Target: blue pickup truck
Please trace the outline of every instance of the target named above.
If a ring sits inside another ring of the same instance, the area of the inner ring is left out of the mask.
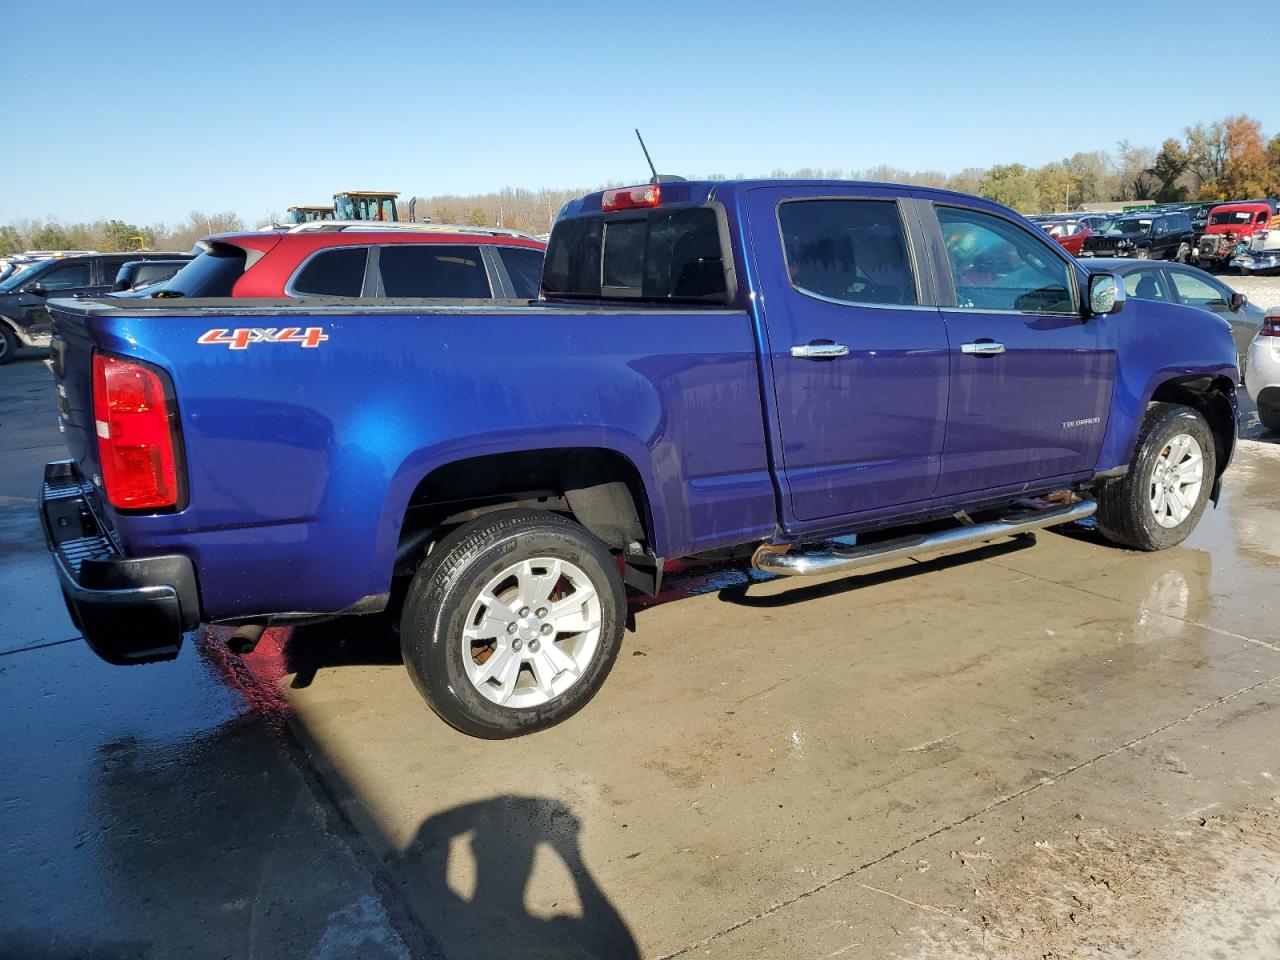
[[[56,301],[52,360],[71,459],[48,465],[41,499],[46,532],[70,611],[94,651],[116,664],[174,658],[185,633],[209,622],[234,625],[239,646],[250,647],[265,625],[385,611],[398,612],[404,663],[427,703],[448,722],[474,736],[504,738],[553,724],[582,707],[601,685],[620,649],[627,587],[656,594],[666,559],[695,556],[738,558],[774,575],[818,575],[1096,517],[1104,536],[1128,548],[1151,551],[1180,543],[1216,496],[1236,438],[1236,354],[1227,321],[1187,306],[1126,299],[1112,274],[1092,273],[1019,215],[982,199],[939,190],[856,182],[676,182],[603,191],[566,204],[551,233],[539,301],[240,300]]]

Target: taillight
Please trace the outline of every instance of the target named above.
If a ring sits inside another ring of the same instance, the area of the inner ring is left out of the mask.
[[[1280,337],[1280,317],[1267,317],[1264,321],[1260,331],[1260,336],[1265,336]]]
[[[610,212],[621,210],[659,206],[661,193],[659,185],[654,184],[610,190],[605,192],[602,198],[602,212]]]
[[[180,498],[177,445],[171,407],[161,374],[148,366],[96,353],[93,358],[93,406],[103,484],[108,501],[119,509],[163,509],[177,506]]]

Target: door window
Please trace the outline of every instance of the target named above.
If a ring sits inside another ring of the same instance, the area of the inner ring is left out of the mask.
[[[87,260],[56,267],[48,271],[40,278],[40,282],[47,291],[61,290],[81,288],[90,286],[90,264]]]
[[[1210,308],[1224,308],[1228,306],[1228,295],[1211,283],[1192,274],[1180,271],[1171,271],[1173,282],[1179,297],[1184,304]]]
[[[793,286],[801,292],[846,303],[878,305],[915,305],[918,299],[905,233],[896,202],[888,200],[832,199],[783,202],[778,211],[788,272]]]
[[[534,249],[511,246],[499,246],[497,250],[502,261],[507,270],[515,296],[522,299],[534,299],[538,297],[541,283],[543,262],[543,251]]]
[[[1028,231],[1004,219],[970,209],[938,206],[937,211],[953,275],[959,308],[1044,314],[1075,314],[1077,310],[1070,266]]]
[[[386,296],[422,298],[491,298],[492,294],[486,269],[477,246],[458,246],[435,244],[402,244],[382,246],[380,252],[380,269]]]
[[[301,295],[359,297],[363,288],[368,250],[367,246],[323,251],[314,256],[302,269],[292,285],[291,293]]]
[[[1169,294],[1166,283],[1161,273],[1158,269],[1135,271],[1124,276],[1124,284],[1127,296],[1138,299],[1169,302],[1173,299]]]

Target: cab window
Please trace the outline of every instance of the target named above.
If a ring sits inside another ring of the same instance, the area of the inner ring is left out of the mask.
[[[874,305],[915,305],[918,301],[906,238],[897,203],[891,200],[827,199],[783,202],[778,212],[789,279],[799,292],[847,303]]]
[[[999,217],[967,208],[936,206],[955,285],[958,307],[968,309],[1043,314],[1075,314],[1077,309],[1070,265],[1041,241],[1024,229]]]

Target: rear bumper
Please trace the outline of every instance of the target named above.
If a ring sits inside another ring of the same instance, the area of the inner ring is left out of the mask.
[[[184,633],[197,627],[200,621],[199,593],[194,568],[189,558],[179,555],[127,559],[104,528],[93,508],[96,495],[79,475],[72,460],[47,463],[41,497],[41,515],[46,539],[69,613],[93,651],[109,663],[126,665],[174,659],[180,650]]]

